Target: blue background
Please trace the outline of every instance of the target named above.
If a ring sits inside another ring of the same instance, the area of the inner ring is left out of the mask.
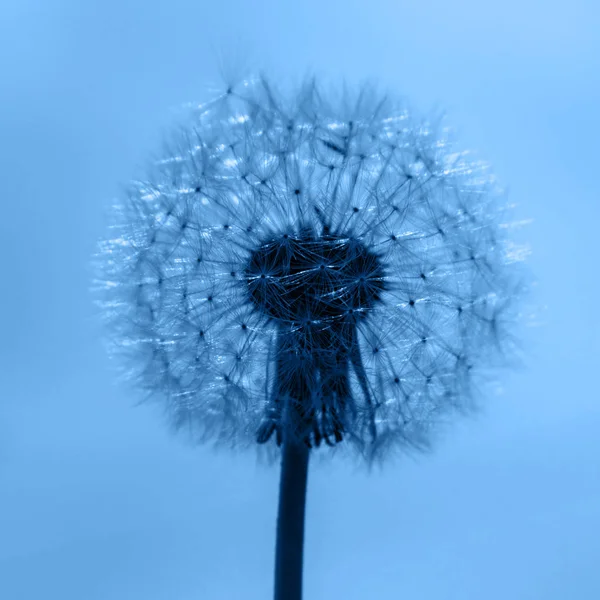
[[[7,600],[265,599],[271,594],[278,469],[257,465],[256,458],[190,447],[168,434],[157,406],[134,407],[135,399],[115,384],[91,298],[89,258],[105,228],[103,208],[156,147],[182,102],[208,98],[206,82],[219,82],[218,62],[268,68],[277,77],[293,78],[312,71],[354,82],[373,77],[421,110],[444,107],[462,142],[490,161],[517,206],[517,219],[534,219],[520,234],[533,248],[530,264],[537,280],[524,337],[525,367],[504,378],[502,393],[487,398],[478,417],[459,421],[437,442],[433,454],[400,460],[370,475],[342,461],[315,467],[310,474],[305,571],[306,598],[373,598],[527,600],[600,598],[600,410],[597,373],[600,367],[599,268],[600,15],[595,2],[475,1],[262,1],[254,2],[5,0],[0,9],[0,277],[0,597]]]

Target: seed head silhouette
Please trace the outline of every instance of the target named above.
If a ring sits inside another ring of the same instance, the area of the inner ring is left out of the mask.
[[[194,111],[190,124],[173,135],[163,156],[152,164],[146,179],[134,182],[115,210],[112,238],[100,245],[107,315],[114,329],[115,349],[140,388],[166,399],[174,424],[190,426],[199,438],[238,443],[298,440],[309,447],[332,446],[346,440],[371,458],[396,446],[426,445],[433,422],[472,400],[472,382],[491,365],[511,321],[505,317],[512,308],[513,275],[501,224],[502,209],[486,168],[454,149],[447,135],[411,117],[404,104],[362,89],[331,101],[313,80],[289,94],[278,94],[267,79],[245,80]]]
[[[146,177],[133,183],[113,211],[112,237],[101,243],[99,257],[104,312],[112,328],[113,350],[137,387],[166,401],[173,424],[188,429],[198,440],[240,445],[256,444],[282,450],[275,575],[275,600],[300,600],[302,587],[303,530],[309,449],[352,446],[370,463],[396,449],[427,446],[436,425],[457,410],[470,407],[479,383],[508,353],[519,279],[514,264],[520,255],[508,237],[501,197],[485,167],[454,148],[448,133],[416,120],[402,103],[362,88],[333,99],[313,79],[284,95],[264,77],[239,82],[208,103],[195,108],[189,122],[172,136],[162,156],[152,164]]]

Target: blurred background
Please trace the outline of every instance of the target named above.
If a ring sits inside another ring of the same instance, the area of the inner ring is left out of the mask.
[[[313,466],[309,482],[305,576],[306,598],[479,600],[590,599],[600,598],[600,413],[598,373],[600,367],[599,268],[600,11],[592,0],[491,2],[307,0],[298,3],[272,0],[214,2],[185,0],[4,0],[0,9],[0,340],[0,597],[7,600],[209,600],[263,599],[271,596],[278,470],[257,464],[256,457],[191,447],[168,433],[158,406],[135,406],[138,399],[117,385],[100,339],[102,331],[92,302],[90,257],[105,229],[104,210],[123,184],[142,167],[185,101],[206,100],[221,82],[219,64],[266,68],[275,76],[291,80],[312,72],[351,82],[373,79],[424,113],[443,107],[462,144],[490,161],[516,207],[516,218],[533,220],[520,234],[534,249],[529,262],[537,282],[532,297],[534,327],[523,328],[524,367],[502,376],[502,393],[483,399],[479,416],[458,421],[438,441],[430,455],[404,458],[370,475],[342,461]]]

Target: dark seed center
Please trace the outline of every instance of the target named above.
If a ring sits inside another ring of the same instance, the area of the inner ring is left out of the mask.
[[[251,255],[245,270],[245,274],[250,295],[253,302],[263,313],[281,322],[304,323],[324,321],[336,321],[353,318],[358,314],[364,316],[376,303],[385,287],[384,270],[377,255],[367,250],[363,244],[350,237],[327,234],[320,236],[303,233],[296,235],[287,234],[264,242]]]

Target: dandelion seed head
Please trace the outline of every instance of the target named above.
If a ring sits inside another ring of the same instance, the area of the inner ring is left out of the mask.
[[[198,439],[240,444],[275,441],[294,435],[310,446],[335,445],[344,440],[367,456],[381,456],[391,449],[425,445],[439,420],[471,402],[478,383],[507,351],[504,344],[511,339],[518,263],[526,255],[510,239],[506,212],[487,168],[455,148],[448,133],[414,119],[403,103],[362,91],[331,101],[314,81],[303,84],[294,93],[279,94],[268,80],[259,78],[232,86],[213,101],[196,107],[187,126],[177,132],[143,179],[133,182],[113,213],[112,235],[100,245],[98,261],[103,287],[104,312],[111,326],[114,352],[137,387],[166,401],[173,424],[190,429]]]

